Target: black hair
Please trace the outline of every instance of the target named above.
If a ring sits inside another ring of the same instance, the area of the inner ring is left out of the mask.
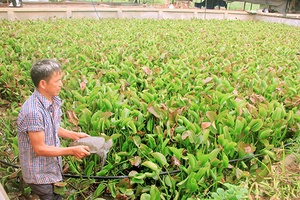
[[[35,87],[39,87],[38,86],[41,80],[43,80],[48,81],[51,77],[53,73],[54,72],[58,72],[62,71],[62,67],[61,66],[57,61],[49,59],[43,59],[34,64],[33,65],[30,72],[31,78]]]

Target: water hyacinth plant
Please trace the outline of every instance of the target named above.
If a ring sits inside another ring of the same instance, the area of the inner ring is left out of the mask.
[[[299,138],[300,110],[300,81],[299,28],[284,25],[249,21],[245,22],[239,21],[192,20],[188,21],[154,20],[103,19],[98,21],[92,20],[0,21],[3,34],[1,42],[0,83],[0,96],[2,112],[0,120],[2,130],[0,134],[6,140],[1,140],[1,160],[18,165],[18,158],[15,121],[19,107],[33,89],[29,76],[30,64],[42,58],[55,58],[64,66],[64,87],[60,95],[64,102],[63,107],[64,114],[62,126],[71,129],[83,131],[93,136],[102,136],[113,139],[114,144],[108,155],[106,164],[101,170],[99,157],[93,155],[82,160],[77,160],[72,157],[64,157],[64,171],[66,175],[63,192],[66,199],[82,199],[102,197],[106,195],[118,199],[199,199],[222,194],[230,195],[235,192],[241,199],[251,196],[251,183],[261,183],[270,172],[272,165],[281,158],[279,149],[285,148],[288,141]],[[28,196],[31,191],[22,182],[18,167],[1,165],[2,184],[11,196]],[[240,191],[233,185],[248,184],[248,189]],[[296,197],[299,193],[299,185],[294,186],[298,192],[290,194]],[[62,141],[62,146],[67,146],[70,141]]]

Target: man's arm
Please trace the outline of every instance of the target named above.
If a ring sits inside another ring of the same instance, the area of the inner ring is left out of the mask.
[[[85,133],[80,132],[76,132],[70,131],[60,127],[58,130],[58,136],[64,138],[68,138],[73,140],[77,140],[81,138],[88,137],[89,137],[89,135]]]
[[[28,132],[31,143],[32,146],[36,155],[39,156],[53,157],[60,156],[72,155],[80,159],[91,154],[88,146],[82,146],[84,145],[79,146],[69,147],[61,147],[49,146],[45,144],[44,140],[45,138],[44,131],[41,131],[37,132]]]

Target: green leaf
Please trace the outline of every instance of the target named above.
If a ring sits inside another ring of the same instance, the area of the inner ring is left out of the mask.
[[[148,138],[148,141],[150,148],[154,150],[155,149],[157,145],[155,140],[152,135],[148,134],[146,137]]]
[[[217,116],[216,112],[212,111],[208,111],[207,110],[206,115],[210,121],[211,122],[213,122],[217,120],[218,118],[218,114]]]
[[[94,161],[89,161],[88,165],[85,169],[84,173],[88,176],[90,176],[93,168],[94,166]]]
[[[160,192],[158,188],[154,185],[151,185],[150,192],[151,200],[156,200],[160,199]]]
[[[63,182],[56,182],[58,183],[54,183],[54,192],[57,194],[59,194],[64,197],[66,193],[67,189],[66,187],[67,183]]]
[[[259,135],[259,139],[263,139],[261,140],[268,138],[272,132],[272,129],[268,128],[266,128],[260,131],[259,132],[258,137]]]
[[[179,160],[182,158],[182,153],[183,151],[182,147],[181,149],[178,149],[174,147],[168,147],[169,151],[170,149],[171,151],[175,157]]]
[[[157,118],[159,118],[159,119],[163,117],[164,113],[163,110],[158,107],[155,106],[151,106],[146,109]]]
[[[164,155],[158,152],[153,152],[155,153],[151,153],[151,154],[155,159],[157,161],[163,166],[166,166],[167,168],[168,164],[166,158]]]
[[[260,105],[258,106],[259,110],[259,115],[264,117],[268,117],[267,116],[268,113],[265,105]]]
[[[182,132],[186,131],[186,127],[184,126],[179,126],[175,128],[175,132],[178,133],[184,133]]]
[[[199,167],[198,163],[197,165],[197,160],[195,156],[193,154],[189,154],[187,155],[188,159],[189,166],[192,172],[193,171],[194,171],[198,169]]]
[[[128,118],[131,112],[128,108],[124,108],[121,113],[120,118]]]
[[[72,90],[72,91],[74,98],[83,104],[86,102],[85,97],[80,94],[79,93],[77,90]]]
[[[197,181],[194,177],[190,177],[187,184],[188,189],[193,193],[194,192],[198,191],[198,186]]]
[[[173,185],[173,181],[171,177],[172,176],[167,175],[164,177],[164,181],[165,183],[168,187],[172,187]]]
[[[220,148],[216,148],[210,152],[209,155],[209,159],[211,160],[217,157],[217,156],[221,150]]]
[[[145,166],[153,170],[153,171],[157,171],[159,169],[157,165],[157,164],[154,163],[150,161],[146,161],[142,163],[142,166]]]
[[[260,130],[263,125],[263,121],[260,119],[253,119],[249,124],[248,126],[252,128],[250,129],[254,132],[258,132],[256,131]]]
[[[127,125],[132,131],[133,134],[136,134],[137,132],[137,131],[134,121],[133,122],[132,120],[128,122]]]
[[[91,120],[92,113],[89,109],[85,108],[81,111],[82,113],[79,119],[79,125],[86,126],[88,126],[90,124]]]
[[[238,118],[237,117],[234,130],[235,134],[239,135],[239,133],[240,135],[244,127],[244,122]]]
[[[107,186],[111,194],[111,196],[115,198],[117,196],[116,183],[114,182],[109,182]]]
[[[197,172],[196,176],[199,181],[206,173],[207,175],[210,169],[209,167],[203,167],[199,168],[199,170]]]
[[[189,177],[186,178],[178,183],[177,184],[178,187],[182,187],[183,186],[184,187],[185,186],[187,181],[188,181]]]
[[[107,186],[103,183],[101,183],[96,187],[98,188],[94,191],[93,196],[94,198],[98,197],[102,194],[106,187]]]
[[[113,108],[112,104],[110,100],[105,98],[106,99],[101,100],[103,101],[103,109],[101,110],[105,111],[104,110],[108,111],[106,110],[111,111],[113,110]]]
[[[151,200],[151,198],[150,194],[146,193],[143,193],[140,198],[140,200]]]
[[[278,106],[272,114],[272,119],[275,120],[280,120],[282,116],[281,112],[282,113],[283,112],[281,108],[279,107]]]
[[[148,155],[152,152],[154,151],[151,149],[151,148],[144,144],[141,144],[139,148],[139,149],[144,155]]]

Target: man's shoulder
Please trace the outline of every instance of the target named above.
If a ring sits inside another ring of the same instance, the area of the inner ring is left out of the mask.
[[[41,103],[36,96],[32,95],[23,103],[23,104],[20,111],[20,114],[24,115],[35,113],[41,112],[39,111],[43,108],[42,107]]]
[[[39,101],[37,97],[35,95],[31,95],[23,104],[22,107],[23,109],[27,108],[31,109],[29,108],[35,107],[39,105]]]

